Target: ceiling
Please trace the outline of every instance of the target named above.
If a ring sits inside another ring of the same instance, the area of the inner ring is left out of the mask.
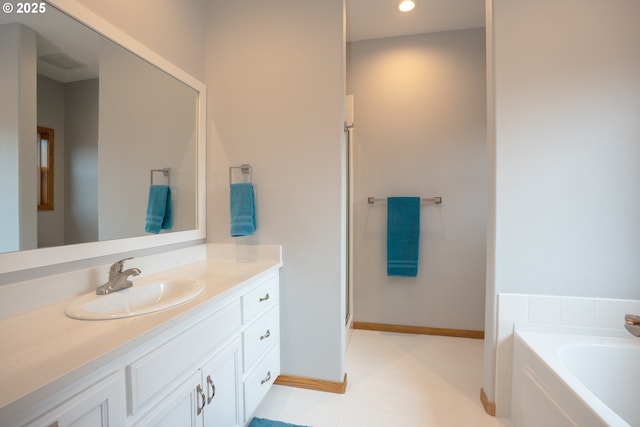
[[[38,61],[37,65],[38,73],[63,83],[94,78],[98,76],[99,70],[99,60],[100,36],[77,21],[72,19],[52,6],[48,4],[46,14],[30,14],[4,13],[0,14],[0,25],[15,22],[20,23],[34,30],[37,34],[36,40]],[[40,58],[53,54],[63,55],[65,59],[81,64],[78,68],[67,69],[52,65]]]
[[[485,0],[417,0],[417,7],[411,13],[401,13],[396,8],[398,0],[346,0],[347,10],[347,42],[370,39],[383,38],[434,32],[479,28],[485,26]]]
[[[347,18],[347,41],[353,41],[446,31],[485,27],[485,0],[417,0],[417,8],[409,13],[400,13],[396,7],[399,0],[346,0]],[[20,22],[38,31],[38,57],[53,53],[62,53],[88,66],[75,70],[64,70],[39,60],[38,65],[39,72],[62,82],[81,80],[98,76],[98,60],[99,38],[97,34],[88,30],[82,25],[69,19],[62,13],[52,7],[47,12],[46,17],[37,15],[0,14],[0,24],[11,22]]]

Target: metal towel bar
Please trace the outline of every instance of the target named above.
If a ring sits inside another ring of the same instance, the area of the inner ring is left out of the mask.
[[[442,197],[438,196],[437,197],[427,198],[421,198],[421,203],[427,203],[442,204]],[[388,199],[384,198],[368,197],[368,204],[385,203]]]

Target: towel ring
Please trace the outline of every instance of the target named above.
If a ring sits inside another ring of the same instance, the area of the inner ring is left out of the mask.
[[[163,168],[161,169],[152,169],[150,172],[150,185],[154,185],[153,179],[154,175],[153,174],[157,172],[163,174],[167,179],[167,185],[170,186],[170,169],[172,168]]]
[[[252,181],[252,169],[251,165],[247,164],[241,164],[243,165],[229,167],[229,185],[233,184],[233,170],[235,169],[239,169],[241,170],[243,182],[247,183],[251,183]]]

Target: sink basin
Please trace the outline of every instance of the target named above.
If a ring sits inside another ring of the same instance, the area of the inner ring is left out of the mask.
[[[98,295],[91,293],[82,296],[72,302],[65,310],[65,314],[72,318],[84,320],[105,320],[136,316],[163,310],[191,300],[200,294],[204,288],[204,284],[200,281],[188,279],[169,279],[165,280],[158,280],[142,284],[134,282],[135,286],[106,295]]]

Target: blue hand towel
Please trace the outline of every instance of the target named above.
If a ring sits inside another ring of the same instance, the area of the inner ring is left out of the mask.
[[[387,199],[388,207],[387,244],[387,276],[395,276],[416,277],[418,270],[419,242],[420,230],[420,197],[390,197]]]
[[[287,423],[278,421],[274,421],[262,418],[254,417],[248,427],[307,427],[309,426],[304,426]]]
[[[168,185],[150,185],[146,218],[145,231],[146,232],[157,234],[163,229],[170,229],[172,225],[171,191]]]
[[[253,184],[249,183],[237,183],[230,185],[230,208],[231,230],[231,236],[235,237],[252,235],[256,230],[255,210],[254,191]]]

